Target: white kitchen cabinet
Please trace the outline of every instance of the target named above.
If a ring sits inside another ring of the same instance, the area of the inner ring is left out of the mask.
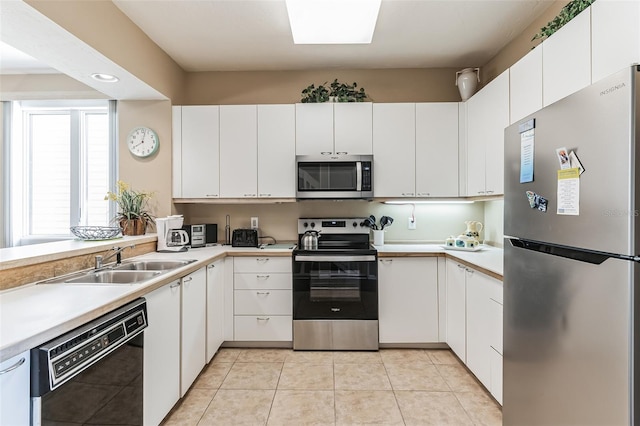
[[[219,142],[219,106],[175,106],[173,110],[173,185],[173,198],[220,198],[220,184],[219,165],[220,161]]]
[[[260,256],[258,257],[234,257],[234,275],[233,318],[234,328],[233,333],[235,341],[292,341],[292,266],[290,257],[274,257]]]
[[[372,103],[308,103],[306,104],[296,104],[296,155],[370,155],[372,151]]]
[[[281,105],[258,105],[257,110],[258,170],[257,189],[259,198],[295,198],[296,193],[295,160],[296,149],[295,124],[295,106],[291,104]]]
[[[206,316],[207,323],[206,328],[206,363],[210,362],[224,340],[224,260],[219,260],[207,265],[206,269],[207,273]]]
[[[437,258],[385,258],[379,259],[378,272],[379,312],[379,343],[432,343],[439,342],[438,273]]]
[[[227,198],[256,198],[258,193],[257,189],[258,181],[257,171],[258,167],[257,124],[257,105],[225,105],[220,107],[220,197]]]
[[[628,0],[599,0],[591,5],[591,50],[592,78],[591,82],[595,82],[611,74],[631,65],[640,63],[640,6],[640,2]]]
[[[446,261],[446,317],[447,331],[446,342],[462,362],[466,362],[466,269],[464,265],[448,258]]]
[[[458,103],[434,103],[416,103],[415,108],[416,119],[415,124],[415,161],[416,197],[458,197]]]
[[[416,181],[415,160],[416,112],[414,103],[382,103],[373,105],[373,117],[374,197],[415,197],[415,185]]]
[[[510,105],[510,123],[512,124],[533,113],[541,109],[543,105],[542,100],[542,55],[543,47],[540,45],[532,50],[517,62],[510,69],[509,93]]]
[[[503,403],[503,355],[499,353],[492,348],[490,353],[491,375],[491,384],[490,391],[493,397],[502,405]]]
[[[506,70],[483,88],[467,101],[467,144],[466,148],[467,196],[499,195],[504,192],[504,130],[509,124],[509,70]]]
[[[181,279],[182,297],[181,350],[181,388],[180,397],[184,396],[206,363],[206,322],[207,280],[206,268],[202,268]]]
[[[143,406],[143,424],[148,425],[158,425],[180,398],[180,347],[181,297],[180,280],[159,288],[145,295],[149,324],[144,333],[144,343]]]
[[[587,8],[543,42],[542,50],[543,61],[543,106],[549,105],[591,84],[591,9]]]
[[[30,399],[30,352],[26,351],[0,363],[0,425],[26,425],[30,424],[30,416],[31,412]]]

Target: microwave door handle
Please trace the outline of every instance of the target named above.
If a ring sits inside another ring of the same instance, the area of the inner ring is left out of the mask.
[[[356,165],[356,190],[358,191],[362,191],[362,162],[357,160]]]

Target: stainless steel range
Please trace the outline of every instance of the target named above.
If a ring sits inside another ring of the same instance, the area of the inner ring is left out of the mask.
[[[371,245],[369,239],[369,228],[364,225],[364,218],[304,218],[298,220],[298,248],[293,251],[293,349],[298,350],[378,350],[378,293],[377,252]],[[311,230],[318,232],[317,245],[303,244],[304,233]]]

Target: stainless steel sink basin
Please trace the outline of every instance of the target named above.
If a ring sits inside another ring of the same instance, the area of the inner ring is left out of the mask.
[[[110,270],[101,270],[103,271],[90,272],[75,278],[68,279],[63,281],[65,283],[84,283],[121,284],[132,284],[141,283],[161,274],[161,271],[132,271]]]
[[[123,262],[122,264],[114,267],[113,269],[115,270],[146,271],[166,271],[182,267],[194,262],[196,260],[132,260]]]

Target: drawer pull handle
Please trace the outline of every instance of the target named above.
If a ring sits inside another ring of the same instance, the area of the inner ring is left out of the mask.
[[[268,258],[257,258],[256,261],[261,263],[265,263],[270,259]]]
[[[183,282],[186,283],[191,282],[193,279],[193,277],[185,277],[187,278],[183,278]]]
[[[269,292],[256,292],[257,295],[268,295],[271,293]]]
[[[212,264],[208,266],[208,269],[212,269],[215,268],[216,265]]]
[[[380,262],[383,263],[388,264],[393,262],[393,259],[380,259]]]
[[[170,285],[170,288],[175,288],[180,286],[180,282],[176,282],[175,284]]]
[[[0,375],[8,373],[18,368],[25,363],[25,357],[22,357],[20,360],[13,365],[1,371],[0,370]]]
[[[271,318],[267,317],[266,318],[260,317],[255,318],[258,320],[256,321],[269,321],[269,319]]]
[[[256,275],[257,279],[260,279],[265,280],[269,278],[271,276],[269,275]]]

